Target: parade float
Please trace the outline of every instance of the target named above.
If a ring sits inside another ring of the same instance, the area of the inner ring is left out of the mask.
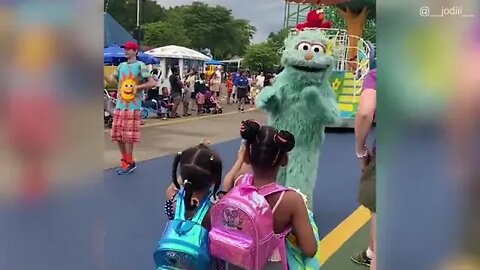
[[[355,0],[351,1],[341,0],[286,0],[285,5],[284,27],[294,29],[316,27],[322,29],[327,37],[331,42],[330,52],[335,59],[333,72],[330,78],[330,83],[336,94],[340,112],[340,118],[338,122],[329,127],[353,127],[359,101],[359,97],[364,77],[370,68],[371,64],[375,59],[375,48],[373,44],[367,41],[362,38],[366,20],[376,15],[370,11],[373,3],[373,10],[375,5],[375,0]],[[342,29],[327,20],[328,14],[324,14],[324,8],[328,5],[338,5],[340,14],[346,23],[346,27]]]

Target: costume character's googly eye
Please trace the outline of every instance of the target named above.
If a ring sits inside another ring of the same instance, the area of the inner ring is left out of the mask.
[[[311,46],[310,44],[305,42],[301,42],[298,46],[297,49],[300,50],[306,51],[310,50]]]
[[[325,48],[323,46],[319,45],[314,45],[313,47],[312,45],[312,50],[316,53],[323,52],[321,53],[325,53]]]

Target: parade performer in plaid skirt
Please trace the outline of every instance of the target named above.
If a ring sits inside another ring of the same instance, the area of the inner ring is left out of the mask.
[[[135,42],[127,42],[124,46],[127,61],[120,64],[114,73],[109,77],[104,78],[110,82],[118,82],[118,98],[115,111],[111,133],[112,141],[117,142],[119,146],[122,157],[121,161],[123,165],[116,171],[120,175],[131,174],[136,168],[136,164],[133,159],[133,145],[140,142],[141,136],[140,126],[141,124],[141,115],[142,95],[143,91],[153,88],[156,84],[148,70],[148,67],[142,62],[137,60],[137,55],[139,51],[139,45]]]

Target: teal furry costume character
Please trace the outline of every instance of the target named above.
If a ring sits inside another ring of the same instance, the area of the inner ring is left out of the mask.
[[[335,93],[330,86],[329,79],[332,72],[334,61],[333,57],[328,53],[330,49],[329,42],[321,30],[313,29],[306,29],[302,31],[297,31],[288,36],[284,42],[284,50],[281,60],[284,70],[277,76],[274,84],[263,89],[257,97],[256,104],[258,108],[268,113],[269,117],[268,124],[278,129],[287,130],[295,136],[295,147],[289,156],[289,165],[279,172],[278,180],[281,184],[298,189],[307,196],[310,208],[312,207],[313,193],[315,187],[320,149],[325,137],[324,127],[335,122],[339,114]]]

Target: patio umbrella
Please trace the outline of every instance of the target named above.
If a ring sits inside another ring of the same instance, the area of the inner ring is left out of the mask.
[[[126,61],[126,58],[124,49],[117,45],[113,45],[104,49],[104,64],[114,65]],[[154,57],[149,55],[142,52],[139,52],[137,59],[147,64],[158,64],[159,60]]]

